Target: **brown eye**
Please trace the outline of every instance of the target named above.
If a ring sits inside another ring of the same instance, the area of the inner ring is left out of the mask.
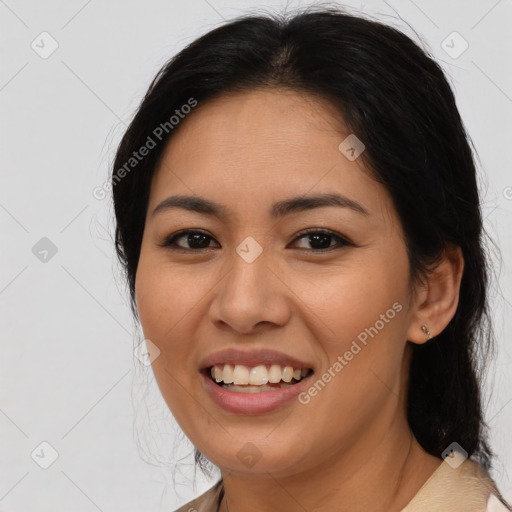
[[[352,242],[348,241],[345,237],[331,231],[314,229],[310,229],[298,236],[294,241],[305,239],[307,244],[310,244],[310,247],[301,247],[307,250],[318,252],[327,251],[340,246],[355,246]],[[331,245],[334,240],[335,246]]]
[[[314,228],[303,232],[293,241],[304,240],[310,247],[297,247],[299,248],[314,252],[324,252],[344,246],[356,246],[345,237],[332,231],[315,229]],[[211,236],[204,232],[196,230],[185,230],[174,234],[167,238],[160,246],[175,250],[194,251],[198,251],[214,247],[210,243],[215,240]]]
[[[210,248],[210,242],[214,239],[210,236],[202,231],[192,230],[187,231],[182,231],[174,234],[167,238],[160,246],[188,250],[198,250]],[[178,242],[183,240],[183,242],[178,243]]]

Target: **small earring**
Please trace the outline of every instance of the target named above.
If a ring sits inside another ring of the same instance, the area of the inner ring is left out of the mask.
[[[421,328],[423,333],[427,335],[427,341],[429,340],[431,336],[430,332],[427,327],[426,325],[422,325]]]

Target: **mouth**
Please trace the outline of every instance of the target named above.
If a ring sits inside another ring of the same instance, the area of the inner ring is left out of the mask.
[[[309,386],[316,372],[311,364],[305,359],[301,359],[286,353],[261,347],[249,351],[234,349],[225,349],[209,355],[199,362],[198,366],[204,391],[216,405],[230,413],[248,415],[269,414],[287,407],[294,407],[295,399]]]
[[[240,364],[217,364],[204,369],[204,375],[218,386],[228,391],[238,393],[258,393],[274,391],[294,386],[310,376],[314,371],[310,368],[295,368],[291,366],[287,366],[275,364],[260,364],[253,366],[248,366]]]

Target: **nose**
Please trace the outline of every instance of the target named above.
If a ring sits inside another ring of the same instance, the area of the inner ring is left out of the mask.
[[[233,258],[231,269],[218,285],[216,294],[210,305],[209,318],[217,327],[225,329],[229,328],[238,333],[247,334],[259,332],[264,329],[285,325],[289,321],[291,314],[291,307],[290,292],[279,275],[279,271],[268,256],[265,250],[252,262],[248,262],[236,253]]]

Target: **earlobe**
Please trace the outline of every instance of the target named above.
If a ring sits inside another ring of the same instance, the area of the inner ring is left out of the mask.
[[[444,330],[455,314],[458,305],[460,288],[464,266],[464,262],[461,247],[451,244],[447,244],[440,262],[434,267],[426,278],[426,282],[423,293],[418,294],[418,299],[407,336],[408,340],[414,343],[421,344],[426,343]]]
[[[427,341],[431,338],[431,334],[426,325],[422,325],[421,328],[423,332],[427,337]]]

